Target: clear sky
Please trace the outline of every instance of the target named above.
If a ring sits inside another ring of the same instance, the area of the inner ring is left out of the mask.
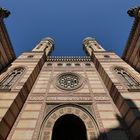
[[[52,55],[86,55],[82,48],[82,42],[85,37],[90,36],[94,37],[107,51],[112,51],[116,52],[120,56],[121,56],[129,35],[132,25],[134,18],[127,16],[127,10],[133,7],[140,5],[140,0],[21,0],[0,0],[0,6],[5,8],[9,10],[11,14],[5,21],[11,40],[17,56],[26,51],[31,51],[39,41],[43,38],[48,36],[52,37],[55,41],[55,49]]]

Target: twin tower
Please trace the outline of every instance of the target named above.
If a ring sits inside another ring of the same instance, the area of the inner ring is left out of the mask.
[[[91,37],[88,37],[84,39],[83,42],[83,46],[84,50],[88,53],[89,56],[92,56],[92,53],[95,51],[105,51],[101,46],[95,39]],[[32,51],[34,52],[35,51],[46,51],[46,55],[50,55],[49,54],[54,48],[55,42],[52,38],[48,37],[47,37],[42,40],[41,41]]]

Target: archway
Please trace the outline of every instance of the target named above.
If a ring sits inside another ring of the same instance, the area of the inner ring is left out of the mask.
[[[52,140],[87,140],[86,132],[86,128],[82,120],[78,117],[72,114],[68,114],[61,116],[55,123],[54,128],[53,126]]]
[[[70,119],[72,119],[74,127],[75,128],[77,128],[76,130],[79,130],[79,127],[76,126],[80,126],[82,133],[84,133],[83,139],[76,138],[78,139],[75,140],[92,140],[98,137],[99,135],[99,129],[96,120],[95,120],[93,115],[92,115],[84,108],[78,105],[72,104],[63,104],[58,106],[53,109],[46,115],[42,124],[39,136],[39,140],[55,140],[53,135],[58,132],[56,128],[56,132],[55,131],[55,127],[58,126],[59,128],[63,128],[62,122],[66,122],[65,119],[68,121],[70,121]],[[59,138],[56,138],[59,140],[64,140]],[[56,124],[59,124],[60,122],[60,127]],[[75,122],[78,122],[78,124],[75,124]],[[77,134],[79,133],[81,132],[77,132]],[[70,139],[65,139],[68,140]],[[74,140],[76,139],[71,139]]]

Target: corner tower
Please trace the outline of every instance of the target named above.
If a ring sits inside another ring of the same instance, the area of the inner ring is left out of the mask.
[[[2,8],[0,8],[0,71],[7,67],[10,63],[14,61],[16,57],[12,46],[11,42],[9,38],[8,33],[6,29],[6,27],[4,23],[4,18],[7,18],[10,14],[11,13],[7,10]]]
[[[128,63],[130,65],[136,70],[140,73],[140,7],[135,7],[137,8],[133,8],[129,10],[128,9],[128,14],[129,16],[134,18],[134,22],[129,36],[128,38],[128,42],[127,40],[126,46],[123,53],[122,59]]]
[[[83,45],[88,55],[92,58],[92,62],[93,62],[107,89],[108,89],[110,96],[112,99],[114,104],[118,109],[121,115],[121,117],[125,122],[127,126],[127,128],[131,135],[133,140],[135,140],[140,139],[140,131],[135,130],[140,129],[139,112],[138,107],[139,109],[140,104],[140,100],[139,96],[140,90],[140,77],[139,73],[134,70],[131,66],[124,61],[118,56],[113,52],[109,52],[104,50],[99,44],[95,45],[96,42],[94,38],[89,37],[85,39],[84,38]],[[128,55],[131,56],[130,50],[128,50],[127,55],[128,59],[129,59]],[[134,42],[133,38],[131,41]],[[131,59],[135,61],[135,60],[137,59]],[[133,12],[130,14],[134,14]],[[137,37],[139,37],[138,34]]]
[[[22,53],[7,69],[5,72],[1,73],[0,78],[0,128],[0,139],[3,140],[7,139],[7,137],[10,131],[13,132],[14,128],[12,130],[13,125],[17,119],[18,116],[22,109],[25,104],[27,104],[27,98],[30,93],[31,90],[43,66],[46,61],[47,56],[50,54],[54,46],[54,42],[53,39],[49,38],[45,38],[32,50],[34,51],[26,52]],[[24,139],[26,139],[26,136],[22,135],[23,138]],[[17,138],[22,139],[21,136]],[[32,124],[31,122],[30,127]],[[10,117],[11,119],[8,118]]]

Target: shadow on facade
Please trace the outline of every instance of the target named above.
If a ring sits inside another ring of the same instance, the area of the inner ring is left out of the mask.
[[[65,115],[58,119],[53,130],[53,136],[51,140],[83,140],[89,140],[85,137],[88,137],[84,134],[86,134],[86,128],[84,126],[83,122],[77,117],[73,115]],[[124,121],[120,116],[116,115],[116,117],[120,125],[118,127],[110,129],[102,134],[101,132],[97,138],[90,138],[90,140],[133,140],[129,135],[127,127]],[[83,127],[82,129],[81,127],[81,123]],[[77,125],[79,127],[76,127]],[[73,127],[74,125],[75,127]]]
[[[135,133],[132,133],[128,130],[130,130],[130,127],[128,127],[124,120],[126,120],[126,116],[128,115],[125,115],[125,118],[120,117],[122,116],[116,115],[116,119],[118,122],[118,126],[115,127],[107,130],[105,132],[98,134],[100,135],[96,138],[92,135],[91,134],[90,140],[140,140],[140,131],[139,131],[140,129],[134,129],[136,131],[132,131]],[[137,105],[132,101],[134,100],[126,99],[125,100],[126,108],[129,108],[129,111],[126,110],[127,114],[131,111],[134,116],[134,117],[139,116],[140,116],[140,110],[139,112]],[[80,121],[78,125],[76,125],[77,126],[79,127],[75,129],[71,128],[74,130],[74,138],[71,139],[74,140],[75,136],[76,134],[77,136],[77,130],[79,130],[80,132],[79,132],[79,136],[83,136],[81,134],[80,131],[81,132],[80,128],[81,126],[81,124]],[[83,137],[80,137],[76,138],[76,140],[87,140],[87,138]],[[74,122],[73,123],[69,123],[72,124],[72,127],[75,126],[75,121],[76,122],[77,122],[76,118]],[[68,128],[65,126],[63,124],[61,128]],[[73,117],[72,117],[68,115],[68,117],[69,117],[73,120],[74,115]],[[57,137],[52,140],[58,140],[58,137]],[[82,130],[83,130],[82,133],[86,133],[83,128]],[[61,123],[64,122],[63,118],[61,122]],[[65,122],[69,122],[67,120],[67,118]],[[71,131],[70,136],[72,132],[72,131],[71,129],[70,133]],[[62,137],[64,134],[65,133],[62,133]],[[127,119],[129,121],[130,121],[128,117]],[[60,134],[60,132],[58,131],[59,133],[57,134]],[[64,132],[64,130],[61,131]],[[68,138],[70,138],[69,135]],[[62,139],[65,140],[65,139],[66,138]],[[61,135],[60,137],[62,138]],[[68,120],[70,120],[69,118]],[[133,125],[133,122],[132,123]],[[140,126],[138,127],[139,128]],[[56,137],[56,134],[55,135]]]
[[[116,117],[120,125],[114,128],[107,130],[105,131],[107,132],[101,133],[100,134],[98,138],[94,138],[91,140],[132,140],[129,135],[127,128],[127,127],[124,121],[120,116],[116,115]]]
[[[104,133],[100,133],[99,137],[98,138],[94,138],[90,140],[140,140],[140,133],[139,135],[140,131],[139,130],[135,130],[135,133],[139,133],[137,134],[132,134],[129,129],[130,129],[127,125],[124,120],[125,119],[119,116],[117,114],[116,117],[120,125],[118,127],[110,129],[108,131]],[[130,99],[126,99],[124,100],[128,103],[126,104],[131,108],[129,109],[134,109],[132,110],[131,110],[135,116],[139,116],[138,115],[140,116],[140,111],[138,109],[137,105]],[[137,137],[134,135],[138,135],[138,137]]]

